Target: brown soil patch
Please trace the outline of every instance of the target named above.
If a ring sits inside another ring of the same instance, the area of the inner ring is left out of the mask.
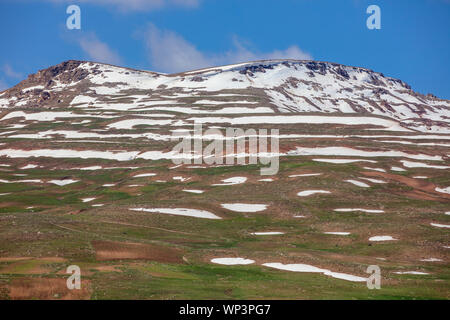
[[[412,190],[414,191],[402,193],[405,195],[411,198],[422,200],[441,201],[442,201],[442,199],[432,196],[424,192],[423,192],[416,190]]]
[[[111,260],[134,259],[148,260],[166,263],[183,263],[183,258],[181,250],[168,247],[151,244],[134,243],[126,242],[98,241],[93,241],[92,244],[95,248],[97,260]]]
[[[86,211],[86,209],[80,209],[78,210],[73,210],[68,212],[67,214],[70,215],[77,215],[81,213]]]
[[[32,299],[47,300],[85,300],[90,298],[90,282],[82,279],[81,284],[81,290],[70,290],[67,288],[66,279],[60,278],[22,278],[20,279],[14,279],[9,286],[9,295],[11,299],[28,300]]]
[[[104,265],[96,267],[94,269],[99,271],[102,272],[124,272],[120,269],[118,268],[121,266],[115,265]]]
[[[9,258],[0,258],[0,261],[13,262],[0,270],[0,274],[43,274],[50,273],[52,270],[44,265],[48,264],[65,262],[64,258],[55,257],[41,258],[12,257]]]
[[[379,172],[362,172],[364,175],[372,177],[381,177],[399,182],[404,184],[415,189],[414,191],[408,192],[405,194],[419,199],[430,200],[443,200],[441,198],[450,199],[450,195],[449,195],[435,191],[436,186],[432,183],[424,180],[411,178],[399,175],[387,173]]]
[[[65,258],[59,257],[40,257],[42,258],[37,258],[37,260],[42,260],[46,262],[59,263],[65,262],[66,260]]]
[[[17,206],[22,206],[22,204],[17,202],[4,202],[0,203],[0,208],[12,207]]]
[[[195,233],[191,233],[173,230],[162,228],[155,227],[151,226],[139,225],[135,224],[127,223],[116,221],[112,221],[100,220],[99,222],[122,225],[136,227],[141,228],[145,228],[159,230],[174,233],[184,234],[188,235],[192,235]]]
[[[24,257],[15,256],[11,257],[0,257],[0,262],[11,262],[27,260],[34,260],[41,261],[49,263],[59,263],[64,262],[67,260],[65,258],[59,257]]]
[[[20,261],[30,259],[29,257],[0,257],[0,262],[7,262]]]

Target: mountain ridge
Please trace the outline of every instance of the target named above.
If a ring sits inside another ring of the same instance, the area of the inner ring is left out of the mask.
[[[199,102],[195,98],[203,95],[213,99],[205,104],[227,105],[231,107],[235,104],[253,106],[269,107],[276,113],[309,113],[313,112],[355,114],[370,114],[387,117],[401,122],[410,128],[422,131],[450,131],[450,100],[440,99],[431,94],[425,95],[416,92],[405,82],[365,68],[342,65],[337,63],[308,60],[280,59],[276,60],[260,60],[228,65],[212,67],[170,74],[120,67],[108,64],[77,60],[68,60],[32,74],[15,86],[0,93],[0,108],[29,108],[80,107],[104,105],[100,108],[116,107],[119,100],[129,105],[121,110],[150,106],[171,104],[175,107]],[[247,97],[244,101],[220,99],[224,94]]]

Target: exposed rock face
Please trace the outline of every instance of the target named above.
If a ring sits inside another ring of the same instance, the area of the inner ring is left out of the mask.
[[[216,67],[169,75],[135,70],[96,63],[70,60],[37,72],[14,87],[0,94],[0,108],[49,108],[75,106],[97,107],[104,104],[114,105],[119,99],[123,103],[134,104],[133,95],[146,96],[139,105],[157,105],[158,98],[165,104],[181,106],[191,103],[193,100],[173,99],[167,102],[168,96],[178,95],[187,98],[213,92],[217,93],[217,99],[225,92],[257,99],[250,106],[255,107],[270,107],[276,112],[314,113],[371,114],[401,121],[403,125],[421,131],[433,131],[450,130],[449,126],[450,102],[436,97],[430,94],[426,96],[415,92],[404,82],[367,69],[326,62],[289,60],[272,60],[252,62],[220,67]]]
[[[55,78],[63,83],[67,83],[84,79],[89,73],[87,70],[79,69],[78,70],[78,66],[83,62],[79,61],[70,60],[51,67],[47,69],[40,70],[35,74],[29,76],[28,80],[33,83],[48,83],[54,80]]]
[[[46,88],[51,88],[55,84],[55,80],[59,80],[63,83],[70,83],[70,82],[84,79],[89,73],[85,70],[77,68],[83,62],[79,61],[70,60],[65,62],[64,62],[46,69],[39,70],[37,73],[29,75],[28,78],[9,90],[9,94],[15,89],[19,90],[25,88],[38,85],[42,85]]]
[[[82,80],[90,74],[86,69],[78,68],[83,62],[81,61],[69,60],[46,69],[39,70],[37,73],[29,75],[27,79],[21,82],[12,88],[6,91],[5,96],[7,98],[16,97],[18,102],[27,100],[31,102],[26,104],[32,107],[45,107],[45,103],[58,99],[58,95],[51,91],[57,83],[68,84]],[[30,90],[25,90],[23,89],[31,88]]]

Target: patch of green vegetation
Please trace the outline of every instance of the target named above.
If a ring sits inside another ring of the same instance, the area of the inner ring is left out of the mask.
[[[0,213],[6,213],[23,212],[24,210],[24,208],[23,207],[9,206],[7,207],[0,207]]]
[[[163,183],[156,183],[147,185],[139,189],[143,192],[146,193],[152,193],[150,194],[156,193],[163,190],[171,187],[177,184],[174,183],[172,182],[167,182]]]
[[[145,266],[132,266],[123,268],[124,273],[107,274],[103,273],[96,274],[93,280],[94,286],[93,299],[274,299],[400,299],[431,299],[442,298],[439,294],[440,289],[444,288],[442,283],[435,283],[430,286],[418,286],[414,283],[409,283],[398,285],[382,285],[381,290],[368,290],[365,283],[356,283],[332,278],[322,274],[302,273],[275,270],[259,266],[223,266],[210,264],[180,265],[165,265],[153,263]],[[421,284],[425,280],[416,280]]]
[[[125,192],[116,191],[112,190],[104,190],[98,195],[103,195],[110,201],[116,201],[120,200],[129,199],[133,197],[129,194]]]
[[[291,161],[284,161],[280,162],[280,171],[282,170],[286,170],[298,168],[307,167],[311,166],[312,167],[320,167],[324,166],[324,163],[319,162],[310,160],[306,160],[298,161],[299,160],[294,161],[290,160]]]
[[[222,175],[230,173],[244,172],[247,174],[256,173],[256,171],[259,175],[259,170],[261,166],[262,165],[235,165],[233,166],[229,166],[215,167],[198,169],[194,169],[194,173],[200,175]]]
[[[38,190],[43,188],[42,187],[23,183],[12,183],[10,184],[0,183],[0,193],[16,193],[34,190]],[[2,198],[3,199],[8,196],[11,196],[9,195],[3,195]]]

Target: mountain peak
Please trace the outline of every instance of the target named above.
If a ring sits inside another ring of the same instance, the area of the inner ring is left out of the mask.
[[[222,105],[229,109],[244,105],[271,110],[278,113],[311,113],[368,114],[394,119],[411,128],[419,130],[448,130],[450,101],[439,99],[431,95],[425,96],[415,92],[404,82],[364,68],[347,66],[338,63],[306,60],[262,60],[196,70],[173,74],[164,74],[114,66],[106,64],[85,61],[69,60],[40,71],[0,95],[0,108],[23,108],[90,107],[104,109],[132,110],[148,106],[163,106],[167,110],[193,110],[192,105],[202,105],[201,96],[216,96],[209,104]],[[236,96],[236,99],[223,99],[224,96]]]

